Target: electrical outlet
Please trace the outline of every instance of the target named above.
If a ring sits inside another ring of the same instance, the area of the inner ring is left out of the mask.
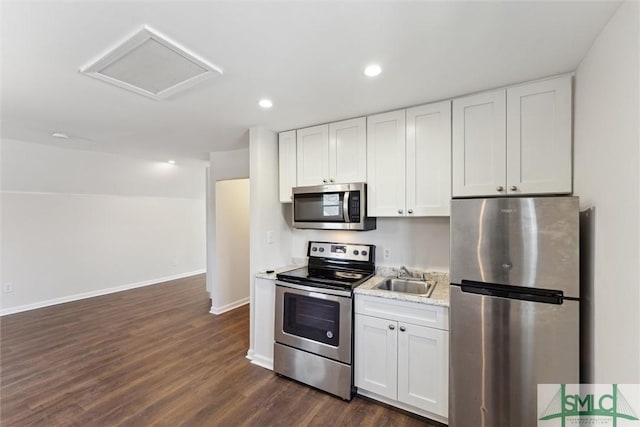
[[[14,288],[12,283],[8,282],[7,282],[3,284],[3,291],[4,293],[8,293],[13,292]]]
[[[391,256],[391,249],[387,248],[385,248],[383,252],[384,258],[386,260],[390,260]]]

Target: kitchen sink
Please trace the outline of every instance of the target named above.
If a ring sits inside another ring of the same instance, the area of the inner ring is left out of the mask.
[[[434,288],[433,284],[425,281],[396,278],[385,278],[381,283],[376,286],[377,289],[392,291],[396,292],[430,296]]]

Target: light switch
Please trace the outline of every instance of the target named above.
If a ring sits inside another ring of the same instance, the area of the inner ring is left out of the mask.
[[[269,230],[271,231],[267,231],[266,236],[268,245],[273,243],[273,231]]]

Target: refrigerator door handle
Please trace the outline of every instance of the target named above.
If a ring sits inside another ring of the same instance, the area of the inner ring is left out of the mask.
[[[462,280],[460,286],[462,292],[512,299],[551,304],[555,304],[559,305],[563,304],[564,299],[569,299],[563,295],[562,290],[556,290],[515,286],[465,280]]]

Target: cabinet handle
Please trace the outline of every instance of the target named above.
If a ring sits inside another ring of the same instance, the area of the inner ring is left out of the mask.
[[[330,180],[331,183],[334,183],[335,181],[334,177],[333,179],[332,177]]]
[[[328,182],[327,179],[323,179],[323,183],[327,183]]]
[[[407,331],[406,330],[406,328],[404,326],[400,326],[399,328],[401,332]]]
[[[389,328],[390,330],[394,330],[395,328],[396,327],[392,324],[389,324]]]
[[[398,214],[403,214],[403,210],[401,209],[399,209],[398,212]]]
[[[502,192],[504,190],[503,186],[497,186],[496,189],[498,192]]]
[[[517,186],[516,185],[512,185],[510,188],[511,191],[515,191],[517,190]]]
[[[409,209],[408,212],[409,214],[413,214],[413,210],[411,209]]]

